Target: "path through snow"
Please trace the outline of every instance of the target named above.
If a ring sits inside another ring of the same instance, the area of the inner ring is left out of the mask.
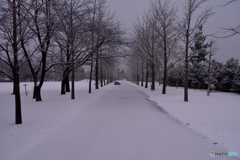
[[[210,151],[222,152],[223,151],[206,140],[202,137],[197,135],[178,122],[172,119],[160,110],[156,104],[148,101],[147,96],[130,85],[126,82],[122,82],[122,86],[113,86],[102,95],[97,100],[90,103],[71,119],[63,123],[60,127],[50,134],[40,142],[23,154],[18,156],[17,160],[68,160],[146,160],[189,159],[200,160],[215,159],[219,160],[224,159],[234,159],[237,157],[220,157],[210,158]]]

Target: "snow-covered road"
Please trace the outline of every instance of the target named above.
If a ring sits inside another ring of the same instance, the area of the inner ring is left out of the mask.
[[[234,159],[237,157],[210,157],[210,151],[221,152],[223,151],[206,140],[202,137],[191,131],[177,121],[172,119],[166,114],[154,103],[147,100],[147,96],[130,85],[126,82],[121,82],[122,86],[113,86],[102,95],[96,101],[92,102],[86,107],[81,110],[78,114],[68,121],[64,123],[58,128],[37,144],[16,159],[21,160],[164,160],[189,159],[200,160],[215,159],[219,160],[224,159]]]

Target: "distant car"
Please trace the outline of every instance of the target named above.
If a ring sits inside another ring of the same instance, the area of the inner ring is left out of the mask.
[[[114,85],[120,85],[120,83],[119,82],[115,82]]]

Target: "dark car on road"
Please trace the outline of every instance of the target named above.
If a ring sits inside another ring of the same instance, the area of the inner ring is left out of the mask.
[[[120,85],[120,83],[119,82],[115,82],[114,85]]]

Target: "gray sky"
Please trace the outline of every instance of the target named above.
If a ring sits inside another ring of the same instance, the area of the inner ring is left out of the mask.
[[[206,3],[207,6],[212,6],[213,10],[215,13],[207,22],[204,27],[204,34],[213,33],[217,33],[217,36],[221,36],[225,35],[221,32],[221,27],[236,26],[240,21],[240,0],[237,1],[229,5],[224,7],[219,7],[227,0],[212,0]],[[136,22],[137,18],[143,15],[144,10],[148,10],[149,6],[150,0],[108,0],[111,10],[116,13],[116,14],[122,22],[128,28],[132,27],[133,22]],[[217,43],[218,50],[215,56],[215,59],[221,62],[224,62],[229,59],[233,57],[233,58],[240,59],[240,35],[236,35],[230,38],[218,39],[218,45]],[[177,2],[177,0],[171,0]],[[181,9],[179,6],[179,10]]]

